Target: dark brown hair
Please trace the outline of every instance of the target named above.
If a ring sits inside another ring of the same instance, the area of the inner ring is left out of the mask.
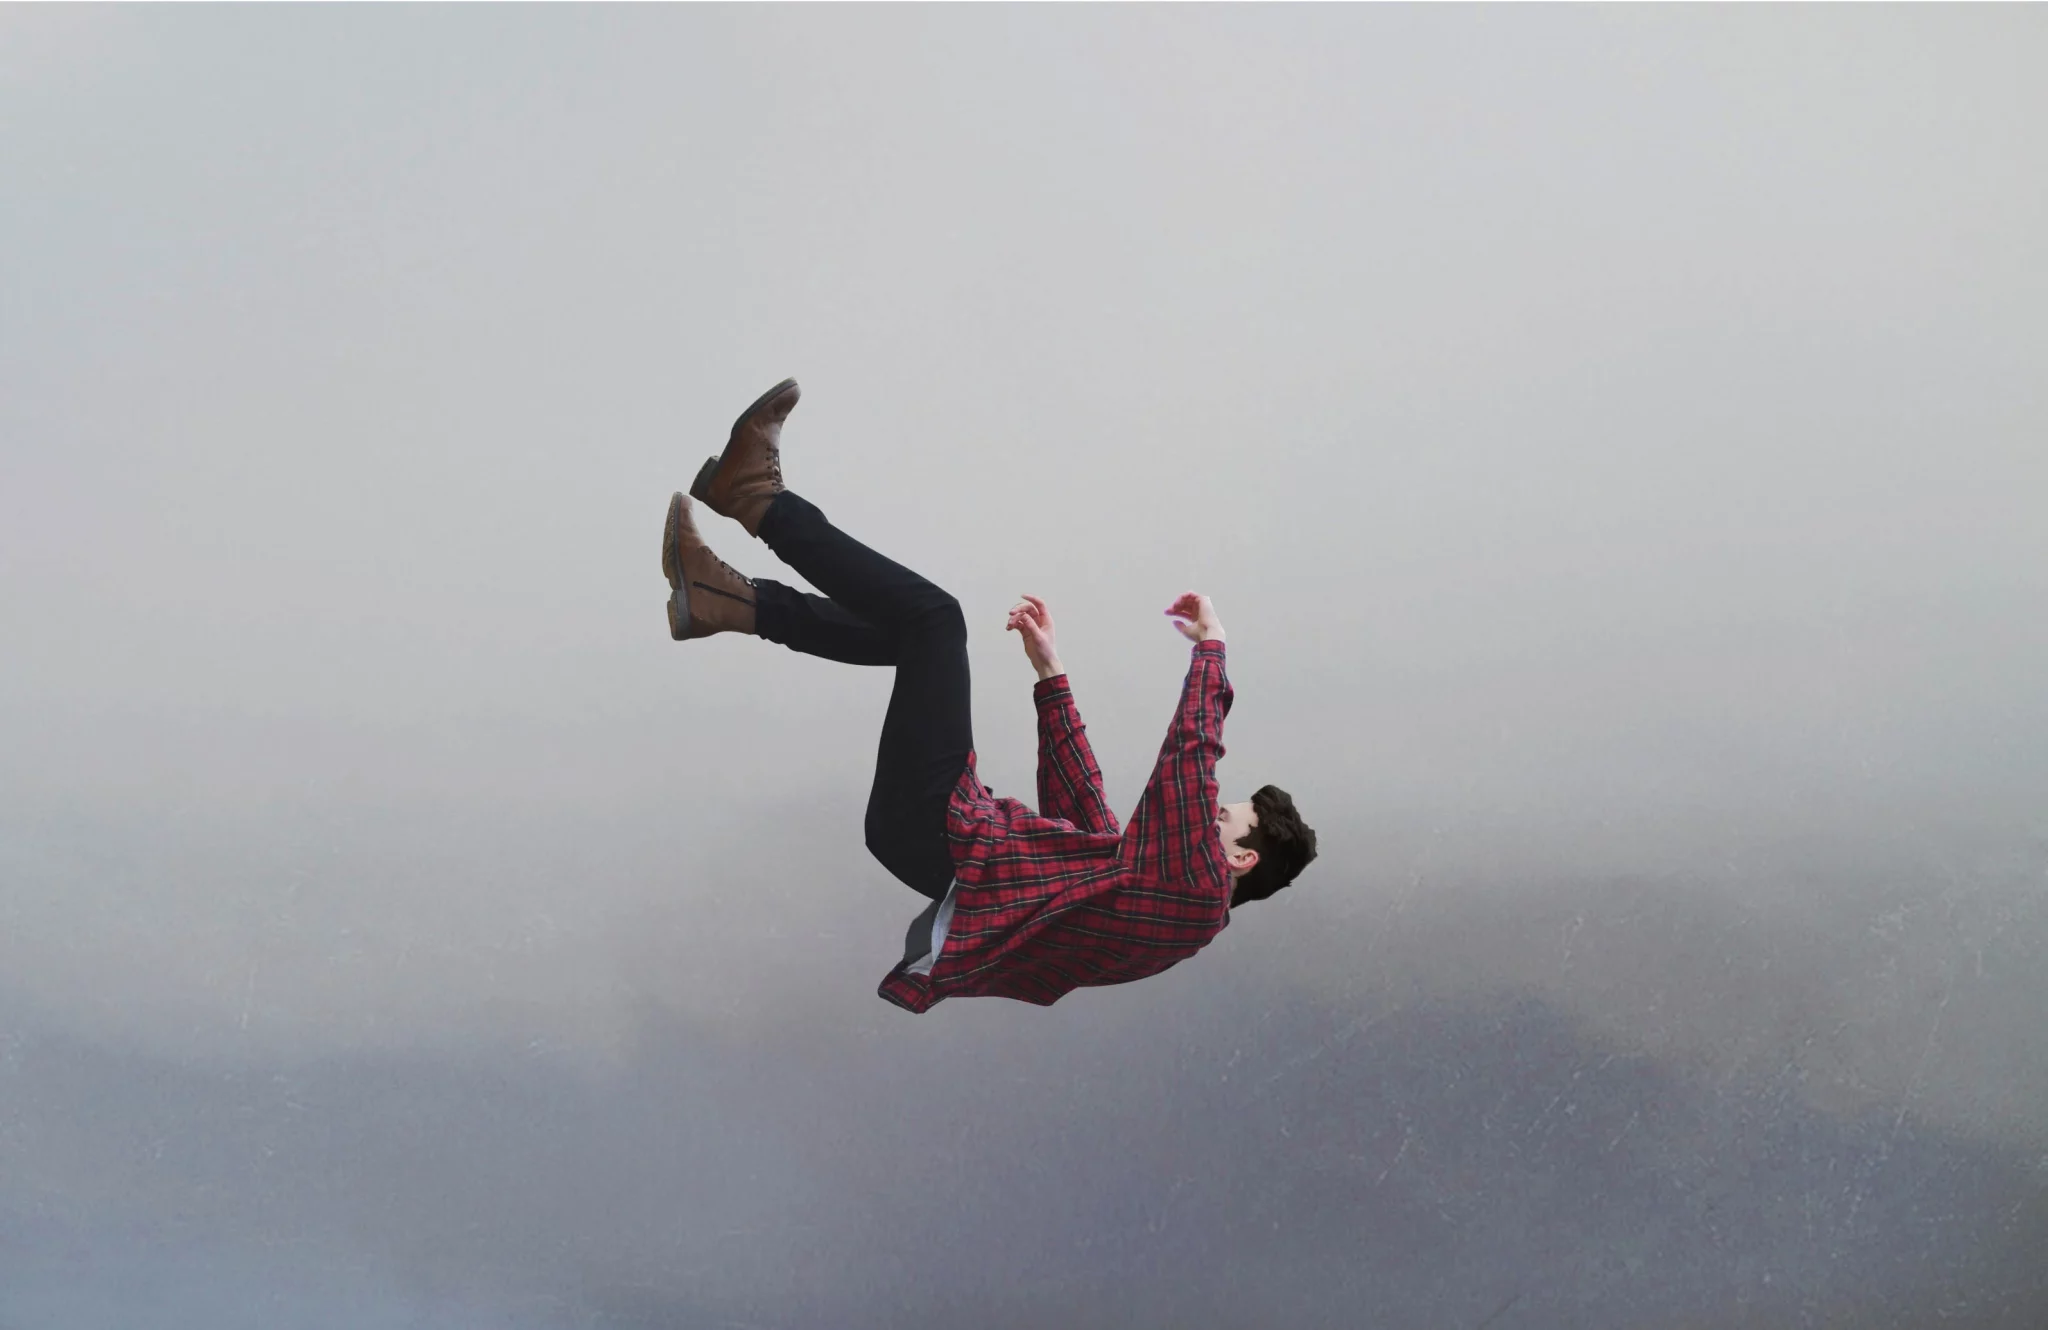
[[[1255,867],[1236,881],[1231,903],[1233,907],[1251,901],[1264,900],[1285,887],[1316,857],[1316,833],[1302,821],[1288,792],[1269,784],[1256,791],[1251,798],[1257,824],[1240,838],[1236,845],[1259,854]]]

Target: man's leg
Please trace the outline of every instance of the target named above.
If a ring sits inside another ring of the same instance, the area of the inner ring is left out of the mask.
[[[810,596],[758,578],[757,634],[812,654],[829,655],[862,664],[879,664],[886,649],[897,672],[879,744],[876,771],[865,818],[866,845],[884,867],[914,890],[935,900],[945,895],[954,871],[945,835],[946,807],[972,748],[971,691],[964,616],[956,599],[923,577],[873,551],[831,525],[815,506],[786,490],[774,497],[760,523],[760,535],[773,551],[826,595]]]
[[[757,635],[801,653],[849,664],[869,666],[893,666],[898,662],[896,639],[829,598],[805,593],[771,579],[753,578]]]

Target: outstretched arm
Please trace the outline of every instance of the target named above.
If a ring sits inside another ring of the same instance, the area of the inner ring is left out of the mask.
[[[1106,800],[1101,774],[1064,673],[1041,680],[1033,689],[1039,720],[1038,810],[1047,817],[1069,821],[1082,830],[1120,836],[1122,827]]]
[[[1211,889],[1228,894],[1228,878],[1215,828],[1219,794],[1215,766],[1224,754],[1222,727],[1235,695],[1225,671],[1223,630],[1207,597],[1190,592],[1181,597],[1166,612],[1177,619],[1176,627],[1195,642],[1180,702],[1147,787],[1125,833],[1119,857],[1162,884],[1206,893]]]
[[[1101,773],[1073,699],[1070,685],[1058,658],[1054,626],[1050,610],[1040,598],[1028,595],[1011,610],[1007,630],[1019,631],[1027,654],[1040,678],[1033,691],[1039,722],[1038,811],[1048,818],[1067,821],[1086,831],[1116,835],[1122,830],[1104,795]]]

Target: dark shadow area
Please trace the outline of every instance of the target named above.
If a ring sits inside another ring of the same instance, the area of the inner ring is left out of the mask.
[[[1536,1327],[1958,1326],[2022,1330],[2048,1323],[2048,1187],[2026,1153],[1934,1128],[1896,1106],[1833,1116],[1805,1104],[1798,1075],[1686,1070],[1605,1040],[1530,992],[1384,993],[1347,1008],[1276,981],[1210,972],[1204,1003],[1239,1013],[1164,1023],[1153,1038],[1084,1012],[1051,1042],[1002,1066],[962,1049],[957,1028],[880,1068],[858,1047],[794,1062],[705,1033],[650,1007],[625,1065],[598,1072],[504,1042],[269,1065],[183,1066],[68,1034],[18,995],[6,997],[1,1275],[16,1320],[63,1288],[91,1288],[115,1320],[146,1305],[197,1326],[222,1307],[312,1305],[353,1308],[353,1323],[620,1327],[882,1327],[935,1316],[995,1327],[1481,1326]]]

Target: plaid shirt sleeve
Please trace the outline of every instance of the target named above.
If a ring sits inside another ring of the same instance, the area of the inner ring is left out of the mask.
[[[1179,707],[1163,744],[1152,776],[1125,833],[1119,856],[1128,867],[1158,883],[1202,882],[1211,877],[1219,845],[1215,825],[1218,808],[1216,764],[1224,754],[1221,731],[1235,695],[1225,672],[1224,642],[1215,640],[1195,644]]]
[[[1119,836],[1122,829],[1104,794],[1102,776],[1071,693],[1068,676],[1061,674],[1040,681],[1033,687],[1038,719],[1039,755],[1037,774],[1039,811],[1048,818],[1070,822],[1081,830]]]

